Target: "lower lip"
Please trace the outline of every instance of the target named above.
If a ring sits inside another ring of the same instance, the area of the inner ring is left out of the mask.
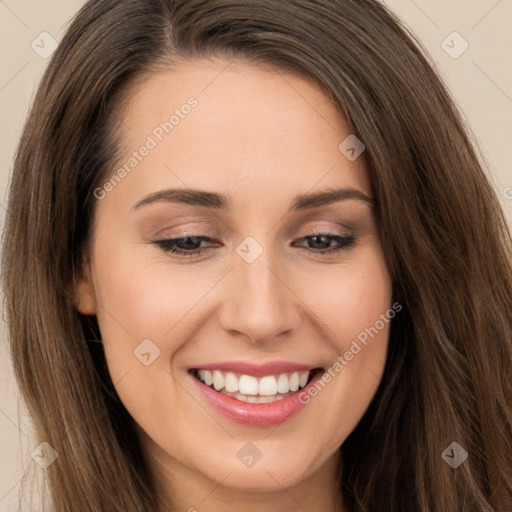
[[[238,400],[218,392],[212,389],[191,374],[189,375],[195,382],[206,401],[221,413],[230,419],[238,423],[246,425],[264,427],[280,424],[289,419],[300,411],[309,401],[304,400],[303,404],[299,399],[299,395],[307,394],[309,389],[321,378],[323,372],[318,372],[305,387],[295,393],[295,394],[283,399],[269,403],[255,404]]]

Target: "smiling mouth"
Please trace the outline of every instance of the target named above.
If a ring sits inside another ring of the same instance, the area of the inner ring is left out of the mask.
[[[228,372],[220,370],[206,370],[194,368],[188,371],[198,380],[215,391],[240,401],[258,404],[271,403],[292,396],[306,386],[318,373],[323,371],[321,367],[311,370],[289,372],[258,377],[251,375]]]

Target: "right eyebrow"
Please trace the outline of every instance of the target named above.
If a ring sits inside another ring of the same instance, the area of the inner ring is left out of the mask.
[[[187,189],[166,189],[150,194],[139,201],[132,207],[132,211],[144,206],[159,201],[164,201],[201,206],[218,209],[232,210],[232,203],[225,195],[218,193],[199,190]]]

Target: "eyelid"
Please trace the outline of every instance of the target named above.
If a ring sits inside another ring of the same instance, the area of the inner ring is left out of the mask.
[[[354,234],[349,235],[332,233],[328,231],[318,231],[297,238],[292,242],[294,247],[302,248],[304,252],[312,254],[314,257],[327,258],[351,249],[358,243],[358,236]],[[168,255],[175,254],[178,259],[182,259],[199,257],[215,249],[215,245],[219,245],[215,239],[207,236],[197,234],[195,235],[181,236],[165,239],[156,240],[153,243],[158,246]],[[325,236],[338,242],[338,247],[317,250],[302,246],[298,243],[318,236]],[[205,248],[191,249],[180,249],[176,247],[180,241],[188,238],[198,238],[199,242],[208,241],[211,245]]]
[[[182,231],[175,232],[170,232],[176,228],[165,228],[158,231],[150,237],[153,239],[183,238],[187,237],[200,236],[205,236],[214,237],[214,232],[217,232],[217,229],[212,227],[206,228],[196,228],[192,227]]]
[[[346,237],[355,236],[356,232],[352,229],[339,223],[335,223],[337,228],[333,229],[332,227],[318,226],[300,231],[294,235],[292,234],[293,230],[291,229],[286,230],[284,237],[296,240],[317,235],[325,235]],[[150,238],[154,241],[156,240],[173,239],[178,239],[190,237],[198,237],[203,236],[210,237],[214,242],[223,236],[219,236],[217,228],[212,227],[204,228],[191,228],[173,233],[169,233],[170,229],[162,229]]]
[[[356,234],[354,230],[346,226],[337,223],[338,228],[343,228],[344,232],[338,232],[335,228],[333,231],[333,228],[317,227],[306,230],[306,234],[301,236],[309,236],[317,234],[327,234],[341,236],[348,236]]]

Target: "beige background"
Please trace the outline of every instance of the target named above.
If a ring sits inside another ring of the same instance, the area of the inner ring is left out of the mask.
[[[512,224],[512,172],[509,161],[510,137],[512,130],[512,66],[510,61],[512,4],[509,0],[402,0],[388,0],[387,4],[402,18],[417,35],[427,48],[473,130],[484,157],[491,165],[491,176],[509,219]],[[6,190],[12,166],[12,159],[18,137],[38,82],[47,62],[31,48],[32,41],[49,40],[47,35],[39,35],[45,31],[58,41],[62,36],[67,22],[84,2],[80,0],[0,0],[0,39],[1,51],[0,92],[1,115],[0,190],[0,214],[3,221]],[[24,408],[18,405],[16,388],[9,363],[4,325],[0,324],[2,328],[0,348],[0,512],[11,511],[18,500],[17,496],[22,469],[34,463],[29,454],[36,448]],[[464,39],[470,46],[459,57],[453,58],[443,48],[442,43],[454,55],[464,48]],[[44,470],[38,467],[39,478],[44,478]],[[456,30],[463,39],[451,35]]]

